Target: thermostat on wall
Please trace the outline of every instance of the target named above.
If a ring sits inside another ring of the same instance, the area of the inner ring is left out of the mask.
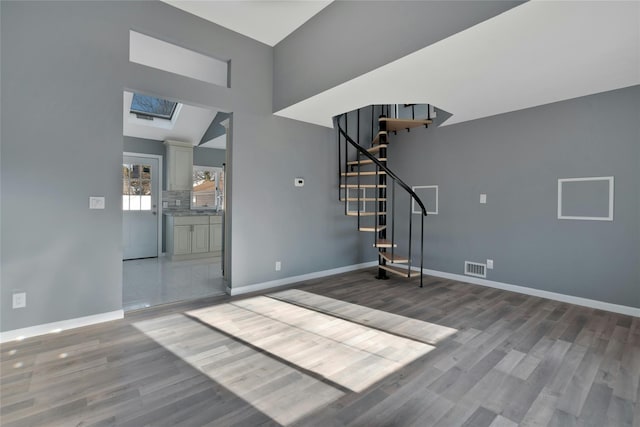
[[[304,178],[298,177],[294,179],[294,185],[297,187],[303,187],[304,185]]]

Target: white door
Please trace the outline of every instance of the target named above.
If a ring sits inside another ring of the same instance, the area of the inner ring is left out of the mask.
[[[139,156],[125,155],[123,159],[122,175],[123,203],[123,259],[158,257],[158,231],[159,217],[158,212],[159,188],[159,162],[157,158]]]

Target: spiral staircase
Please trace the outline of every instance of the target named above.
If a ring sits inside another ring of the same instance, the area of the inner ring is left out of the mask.
[[[373,234],[372,245],[378,249],[378,268],[377,279],[388,279],[388,273],[408,278],[420,277],[420,288],[423,285],[424,243],[424,219],[427,214],[427,208],[417,194],[388,167],[387,151],[393,146],[392,135],[418,127],[428,127],[431,123],[431,106],[427,105],[427,118],[415,119],[415,105],[404,105],[403,108],[410,108],[411,118],[398,118],[399,105],[377,105],[362,108],[333,118],[338,137],[339,189],[339,200],[344,203],[345,215],[357,218],[357,231]],[[406,193],[409,197],[408,218],[397,205],[396,190],[399,186],[400,191]],[[419,234],[414,229],[414,217],[419,215],[420,221]],[[395,226],[405,220],[408,222],[408,235],[406,235],[406,221],[401,228]],[[397,235],[398,228],[405,232],[403,236]],[[417,243],[419,237],[419,248]]]

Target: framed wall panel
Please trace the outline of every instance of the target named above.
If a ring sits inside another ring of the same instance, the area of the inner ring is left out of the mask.
[[[596,177],[572,178],[558,179],[558,208],[557,215],[558,219],[602,221],[613,221],[614,207],[614,176]]]
[[[413,186],[412,189],[420,198],[425,205],[428,215],[438,215],[438,185],[427,185],[425,186]],[[417,214],[421,214],[420,206],[412,198],[412,213]]]

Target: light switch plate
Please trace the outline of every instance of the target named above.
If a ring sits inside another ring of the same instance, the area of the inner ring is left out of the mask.
[[[487,259],[486,263],[487,269],[493,269],[494,267],[494,261],[491,259]]]
[[[162,207],[164,208],[168,208],[169,206],[169,202],[167,201],[163,201],[162,203]]]
[[[92,209],[105,209],[105,197],[99,196],[90,196],[89,199],[89,208]]]
[[[179,206],[181,205],[181,201],[178,199],[176,200],[175,201],[175,206]]]
[[[487,202],[487,195],[485,194],[480,194],[480,203],[482,204],[486,204]]]

